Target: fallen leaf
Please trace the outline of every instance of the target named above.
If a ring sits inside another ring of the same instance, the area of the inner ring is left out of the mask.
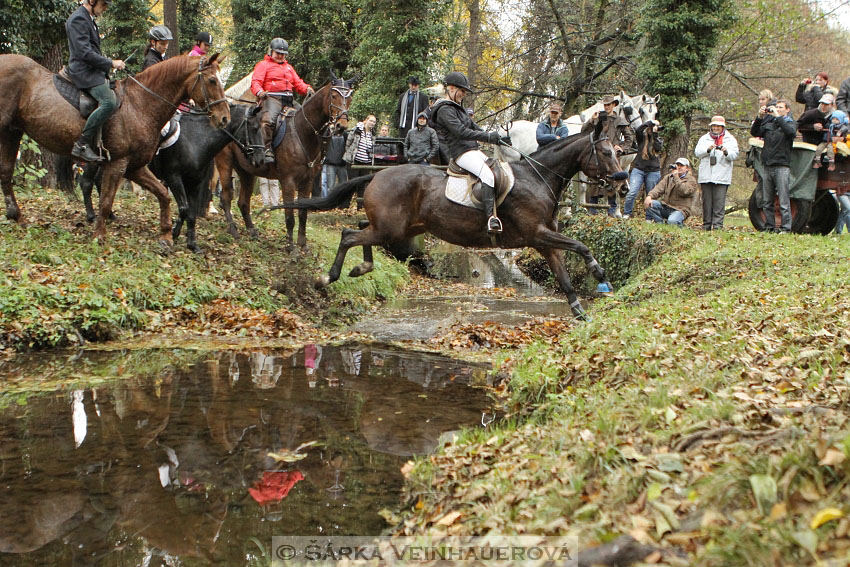
[[[822,466],[837,466],[841,464],[846,460],[846,456],[843,451],[838,450],[833,448],[829,448],[824,456],[819,462],[818,464]]]
[[[810,524],[810,528],[814,530],[816,529],[825,523],[837,519],[842,518],[844,515],[843,511],[837,508],[829,507],[821,510],[814,516]]]

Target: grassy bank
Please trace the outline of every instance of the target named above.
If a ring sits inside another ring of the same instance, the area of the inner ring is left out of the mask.
[[[407,268],[377,253],[375,274],[357,279],[344,277],[322,293],[312,289],[313,278],[330,267],[340,238],[338,220],[355,222],[335,215],[326,223],[320,213],[308,218],[309,253],[288,253],[283,243],[284,215],[281,211],[255,218],[262,237],[257,242],[244,237],[236,241],[226,232],[222,214],[198,222],[198,238],[206,253],[200,256],[187,251],[183,236],[169,255],[160,255],[157,244],[158,207],[151,195],[142,200],[131,193],[120,190],[115,209],[118,219],[108,225],[108,244],[101,246],[91,240],[91,226],[85,223],[81,204],[54,192],[18,194],[27,223],[26,227],[2,220],[0,230],[0,348],[36,349],[113,339],[144,331],[166,332],[173,329],[192,329],[201,334],[219,333],[254,336],[289,337],[308,332],[312,324],[334,325],[372,307],[379,299],[389,297],[407,277]],[[351,252],[344,273],[361,260],[359,251]],[[237,225],[245,232],[240,218]]]
[[[850,283],[850,240],[832,237],[780,236],[743,232],[703,233],[640,225],[639,231],[663,232],[668,246],[660,259],[607,300],[596,302],[593,321],[578,326],[554,342],[537,342],[518,356],[504,354],[500,365],[511,377],[508,387],[510,418],[498,426],[472,431],[437,455],[417,462],[408,479],[409,500],[395,531],[412,534],[444,530],[449,534],[524,533],[577,535],[583,550],[617,540],[604,564],[627,564],[627,559],[674,565],[814,565],[818,559],[845,566],[850,552],[850,484],[850,409]]]

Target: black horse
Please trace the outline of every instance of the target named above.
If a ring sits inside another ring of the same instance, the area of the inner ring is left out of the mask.
[[[234,142],[250,162],[259,168],[263,163],[263,144],[258,107],[234,104],[230,104],[231,122],[223,129],[212,126],[207,116],[188,113],[181,116],[180,123],[181,133],[174,145],[159,150],[148,167],[171,191],[178,205],[179,217],[172,230],[173,239],[179,237],[183,222],[187,222],[187,247],[194,252],[201,251],[196,242],[195,227],[197,217],[203,214],[203,210],[208,202],[207,193],[214,166],[214,158],[229,142]],[[99,191],[100,167],[96,165],[87,165],[79,179],[83,194],[87,221],[92,223],[95,218],[91,196],[93,187],[97,186]]]
[[[352,269],[349,275],[356,278],[373,270],[372,246],[397,243],[426,232],[453,244],[481,248],[511,248],[532,247],[546,259],[561,288],[567,295],[573,313],[582,319],[585,314],[569,278],[561,250],[570,250],[583,258],[591,274],[610,291],[604,271],[584,244],[561,234],[557,229],[556,213],[565,182],[581,171],[604,186],[610,195],[626,186],[627,173],[622,170],[610,140],[601,133],[605,120],[601,117],[594,131],[571,136],[550,144],[512,166],[516,179],[515,186],[498,208],[505,230],[493,241],[485,231],[485,212],[450,202],[445,196],[446,174],[430,166],[400,165],[338,185],[326,198],[299,200],[272,208],[312,210],[329,210],[349,201],[352,195],[365,185],[364,210],[369,220],[360,223],[360,230],[344,229],[335,260],[328,274],[318,278],[315,283],[317,288],[325,287],[339,278],[347,251],[354,246],[363,246],[364,261]]]

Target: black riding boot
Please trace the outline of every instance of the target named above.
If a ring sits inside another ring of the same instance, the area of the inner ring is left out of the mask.
[[[71,153],[71,156],[88,163],[99,163],[103,161],[103,158],[91,148],[91,141],[90,137],[83,135],[74,143]]]
[[[502,225],[500,220],[495,215],[495,188],[482,182],[481,184],[482,190],[482,202],[486,214],[488,218],[487,223],[487,232],[490,234],[502,233]]]

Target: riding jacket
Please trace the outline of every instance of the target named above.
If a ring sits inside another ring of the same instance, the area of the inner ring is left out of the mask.
[[[499,143],[499,132],[486,132],[475,124],[461,105],[448,99],[440,99],[433,106],[431,112],[431,125],[442,139],[446,141],[451,157],[455,159],[466,152],[479,149],[478,141],[493,143]]]
[[[159,53],[155,48],[149,47],[146,51],[142,67],[142,71],[143,71],[152,66],[165,60],[166,58],[165,54]]]
[[[266,55],[263,60],[257,63],[252,74],[251,91],[256,97],[262,91],[273,93],[289,92],[294,91],[301,95],[306,95],[309,85],[302,80],[292,66],[288,62],[276,63],[271,56]]]
[[[68,38],[70,55],[67,70],[68,75],[72,78],[75,86],[80,89],[86,89],[104,84],[109,72],[112,68],[112,60],[102,55],[101,48],[101,42],[97,25],[92,17],[82,4],[67,20],[65,24],[66,33]]]

